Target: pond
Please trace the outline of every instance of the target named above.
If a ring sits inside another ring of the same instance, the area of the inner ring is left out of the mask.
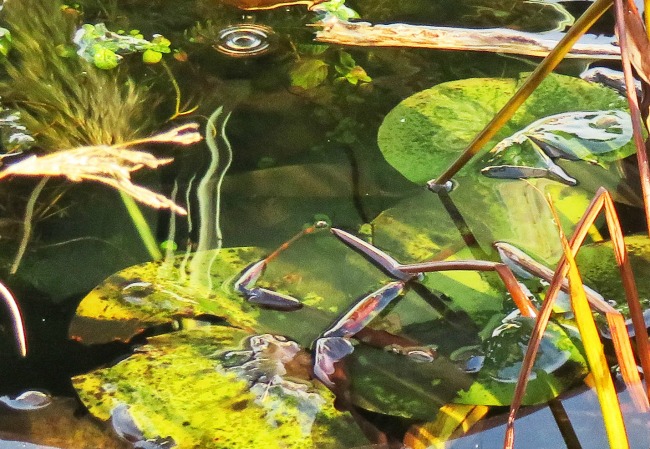
[[[644,310],[650,306],[647,279],[648,242],[626,98],[620,92],[620,59],[613,35],[614,16],[606,14],[475,159],[453,177],[453,190],[435,193],[426,184],[440,175],[503,105],[591,2],[577,1],[466,0],[458,1],[104,0],[5,0],[0,11],[0,250],[0,280],[16,297],[26,328],[27,356],[19,356],[9,313],[0,313],[0,449],[29,448],[465,448],[502,448],[508,410],[533,322],[524,309],[539,307],[549,284],[513,267],[522,287],[505,289],[499,251],[513,247],[553,270],[562,254],[556,222],[570,235],[601,185],[611,192],[627,239]],[[570,307],[563,303],[546,332],[517,423],[516,448],[608,447],[596,392],[585,385],[587,363]],[[592,227],[578,263],[586,282],[626,316],[625,300],[603,219]],[[622,381],[603,316],[596,319],[612,368],[631,448],[649,448],[650,422]],[[440,261],[484,260],[474,268],[419,274],[401,264]],[[560,218],[555,218],[544,197],[549,194]]]

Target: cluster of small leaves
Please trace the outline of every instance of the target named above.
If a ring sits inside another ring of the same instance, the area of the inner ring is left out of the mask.
[[[122,30],[115,32],[109,31],[103,22],[95,25],[85,23],[76,32],[73,40],[78,49],[77,54],[84,59],[92,63],[100,69],[109,70],[117,67],[125,54],[142,52],[143,61],[148,64],[158,63],[162,58],[162,53],[170,53],[170,41],[161,35],[155,34],[151,41],[146,40],[139,30],[132,30],[127,33]]]
[[[325,14],[324,20],[326,20],[328,16],[334,17],[340,20],[347,20],[360,18],[359,14],[354,10],[345,5],[345,0],[331,0],[311,7],[312,11],[320,12]]]
[[[306,58],[296,62],[290,71],[291,86],[306,89],[311,89],[323,84],[330,74],[330,64],[321,59],[311,58]],[[333,65],[337,75],[335,79],[336,82],[347,82],[353,86],[369,83],[372,79],[361,66],[357,64],[352,55],[344,51],[340,51],[338,60]]]
[[[213,44],[219,40],[219,34],[223,28],[223,26],[215,23],[209,19],[202,23],[198,22],[188,30],[185,31],[184,36],[187,41],[191,43],[205,44],[206,43]]]
[[[340,75],[337,80],[346,81],[353,85],[371,82],[372,79],[361,66],[359,66],[351,55],[346,52],[340,52],[339,62],[335,66],[336,72]]]

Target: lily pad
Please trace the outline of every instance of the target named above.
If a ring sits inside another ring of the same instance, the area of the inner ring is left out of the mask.
[[[227,447],[232,449],[258,447],[285,449],[330,448],[351,447],[368,442],[350,415],[334,409],[332,394],[325,387],[308,383],[306,379],[290,380],[281,372],[256,373],[257,378],[250,377],[242,364],[227,362],[228,354],[245,352],[247,348],[242,342],[248,333],[226,326],[206,326],[198,329],[177,332],[153,338],[135,354],[111,367],[73,378],[73,385],[92,414],[105,421],[111,420],[118,433],[128,428],[129,434],[141,434],[143,439],[149,441],[171,440],[177,447],[206,449]]]
[[[428,292],[414,288],[391,309],[388,315],[377,321],[372,325],[417,341],[423,348],[436,347],[436,357],[430,360],[420,357],[416,347],[412,357],[360,344],[346,360],[346,367],[350,373],[350,390],[356,404],[377,412],[406,417],[431,418],[445,403],[498,406],[509,405],[514,392],[518,373],[532,327],[532,320],[518,316],[509,318],[515,307],[500,284],[485,273],[469,272],[427,273],[422,281]],[[548,401],[580,381],[587,371],[579,337],[574,330],[551,323],[545,335],[524,400],[525,404],[536,404]]]
[[[416,94],[404,100],[387,115],[379,130],[378,139],[379,146],[387,161],[412,182],[422,184],[442,173],[458,156],[510,98],[524,79],[508,79],[476,78],[444,83]],[[540,121],[551,121],[548,117],[575,111],[585,112],[594,111],[595,116],[618,117],[627,109],[625,100],[613,90],[575,78],[561,75],[550,75],[534,92],[515,115],[484,148],[491,149],[504,140],[526,132],[527,127]],[[560,143],[555,139],[552,144],[581,148],[575,151],[581,159],[596,160],[602,164],[628,156],[635,151],[631,142],[622,146],[606,147],[612,151],[604,150],[598,138],[587,138],[579,145],[570,138],[570,131],[564,133]],[[475,174],[486,165],[486,161],[475,161],[466,166],[458,175]],[[588,150],[593,143],[595,149]]]
[[[189,396],[195,382],[201,389],[255,403],[248,388],[263,388],[258,381],[284,375],[285,366],[278,367],[277,358],[290,361],[300,353],[302,382],[318,390],[324,387],[311,378],[312,355],[306,350],[361,298],[378,289],[391,278],[324,228],[301,236],[267,262],[266,269],[254,285],[296,297],[304,306],[291,312],[264,309],[249,302],[232,288],[242,268],[258,260],[261,251],[245,247],[195,254],[199,261],[195,268],[203,275],[195,285],[180,275],[192,277],[190,255],[158,264],[142,265],[119,272],[89,295],[79,306],[80,315],[73,320],[72,332],[88,342],[130,337],[139,327],[152,326],[170,333],[150,338],[147,345],[116,365],[75,378],[75,386],[93,414],[105,420],[115,409],[131,419],[144,438],[199,438],[185,435],[185,427],[203,428],[208,403],[197,400],[199,409],[183,411],[190,423],[182,426],[166,422],[175,408],[195,407]],[[474,389],[491,392],[493,380],[467,370],[463,361],[456,361],[451,355],[467,345],[480,345],[490,341],[489,330],[514,308],[496,277],[470,272],[432,273],[370,322],[365,335],[382,335],[382,344],[363,337],[355,344],[355,352],[340,363],[349,372],[348,395],[354,405],[388,415],[421,419],[433,417],[443,404],[461,400]],[[578,352],[573,351],[557,365],[571,364],[557,380],[553,370],[548,373],[556,389],[533,390],[526,400],[531,403],[544,402],[582,377],[584,364]],[[265,362],[257,367],[252,341],[261,338],[283,341],[292,351],[275,350],[259,359]],[[479,395],[482,404],[505,405],[512,392],[498,381],[491,400]],[[241,381],[227,388],[223,370],[236,374]],[[194,331],[180,330],[197,320],[206,326]],[[98,339],[91,332],[102,327],[112,330]],[[145,404],[139,404],[150,392],[164,391],[165,397],[148,397]],[[432,357],[430,351],[419,349],[438,346],[438,357]],[[186,380],[174,387],[170,375]],[[221,413],[218,398],[210,413]],[[123,332],[123,322],[131,323],[130,332]],[[400,351],[405,342],[416,349]],[[163,328],[159,325],[175,322],[178,326]],[[334,398],[318,395],[330,404]],[[158,405],[170,400],[170,409]],[[201,385],[214,377],[214,385]],[[121,392],[119,398],[112,397],[113,390]],[[152,416],[154,408],[162,409]]]
[[[292,312],[281,312],[265,309],[250,303],[232,287],[245,267],[264,257],[264,251],[253,248],[227,248],[175,257],[165,262],[147,263],[128,268],[110,277],[91,292],[80,303],[70,329],[70,335],[87,343],[100,343],[120,339],[127,341],[145,328],[172,323],[181,318],[213,317],[243,329],[286,335],[307,346],[358,298],[380,287],[388,278],[360,255],[350,250],[325,229],[299,238],[269,264],[258,282],[259,286],[288,294],[302,301],[303,308]]]
[[[79,305],[69,331],[71,337],[82,340],[87,343],[103,343],[118,339],[126,341],[145,328],[172,322],[177,317],[193,317],[201,315],[210,315],[227,319],[232,323],[245,328],[254,325],[254,319],[242,312],[241,298],[230,290],[222,291],[219,287],[231,285],[231,279],[252,261],[261,258],[264,254],[257,248],[235,248],[212,252],[177,257],[170,260],[147,263],[130,267],[108,278],[89,293]]]

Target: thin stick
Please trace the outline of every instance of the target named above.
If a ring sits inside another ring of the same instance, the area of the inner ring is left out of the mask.
[[[527,383],[533,367],[533,362],[551,314],[553,305],[569,269],[566,256],[562,256],[559,261],[552,280],[548,289],[530,338],[512,401],[506,427],[506,435],[503,448],[512,448],[514,444],[514,422],[526,389]],[[600,188],[580,220],[570,240],[569,245],[573,254],[577,253],[578,248],[582,245],[590,227],[603,207],[611,207],[605,198],[612,199],[604,188]],[[643,401],[641,410],[647,410],[648,403]],[[620,227],[609,230],[614,235]],[[627,260],[626,253],[621,259]],[[642,400],[638,398],[634,401],[638,403]],[[611,329],[614,334],[615,329]]]
[[[317,25],[323,26],[316,34],[316,41],[352,46],[383,47],[401,47],[492,52],[543,57],[547,56],[557,44],[557,40],[546,38],[537,34],[504,28],[472,29],[398,23],[392,24],[375,24],[357,21],[351,22],[331,17]],[[620,59],[620,48],[611,42],[599,43],[578,42],[569,51],[566,58],[605,59]]]
[[[625,293],[630,315],[635,331],[635,340],[639,357],[644,373],[646,373],[646,395],[650,403],[650,382],[647,381],[650,370],[650,344],[647,330],[632,269],[628,255],[619,221],[616,213],[613,201],[609,193],[605,191],[604,198],[604,206],[607,223],[614,249],[616,261],[620,271],[622,283]],[[614,336],[614,328],[611,335]]]
[[[588,301],[593,308],[604,314],[611,330],[611,336],[617,358],[620,366],[623,379],[629,389],[632,399],[639,410],[647,410],[648,404],[637,367],[623,315],[606,302],[602,296],[588,287],[583,285]],[[496,242],[495,247],[501,251],[515,263],[534,275],[551,283],[554,275],[552,270],[535,261],[518,249],[502,242]],[[570,293],[569,281],[563,278],[561,288],[563,292]],[[626,287],[626,293],[636,291],[635,285]],[[611,233],[614,243],[616,231]]]
[[[582,340],[590,371],[593,377],[595,386],[601,409],[610,448],[617,448],[624,449],[629,447],[625,426],[620,405],[595,323],[582,285],[583,285],[574,257],[575,252],[568,243],[562,229],[558,226],[559,233],[568,267],[568,274],[571,293],[571,303],[578,329]],[[560,222],[556,210],[552,208],[556,223]],[[553,206],[549,197],[549,205]]]
[[[528,317],[535,317],[537,314],[537,310],[528,297],[525,295],[511,270],[505,264],[495,262],[475,260],[451,260],[449,261],[436,261],[396,266],[397,270],[406,273],[419,273],[445,271],[496,271],[504,283],[512,298],[522,315]]]
[[[646,13],[644,15],[646,32],[649,38],[650,38],[650,15]],[[650,11],[650,0],[644,0],[644,11]]]
[[[596,0],[575,23],[557,45],[537,67],[521,86],[514,95],[499,112],[473,140],[455,162],[436,179],[428,182],[428,186],[433,189],[437,186],[442,186],[447,182],[483,148],[510,119],[518,109],[543,80],[559,63],[570,50],[574,44],[598,19],[611,5],[612,0]]]

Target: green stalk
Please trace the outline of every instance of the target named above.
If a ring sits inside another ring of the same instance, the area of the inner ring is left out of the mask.
[[[146,249],[153,260],[158,260],[163,258],[162,254],[158,247],[156,240],[149,225],[137,204],[132,197],[121,191],[120,192],[120,196],[139,235]]]
[[[510,120],[517,110],[546,77],[553,71],[571,49],[578,39],[593,25],[612,4],[612,0],[596,0],[575,23],[557,45],[544,59],[537,67],[508,102],[475,138],[451,166],[436,179],[430,181],[426,184],[434,191],[449,181],[469,160],[476,155],[489,140],[493,138],[500,129]]]

